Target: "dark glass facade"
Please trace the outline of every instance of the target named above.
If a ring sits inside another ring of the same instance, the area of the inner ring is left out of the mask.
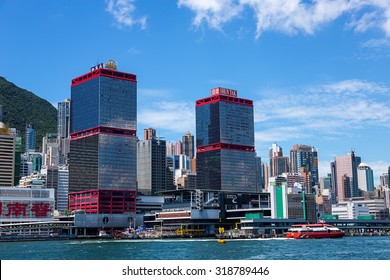
[[[256,180],[256,156],[254,148],[254,126],[253,103],[252,101],[235,97],[219,95],[213,95],[212,97],[199,100],[196,103],[196,133],[197,155],[197,172],[198,188],[205,189],[225,190],[232,191],[258,191]]]
[[[69,167],[69,191],[74,193],[93,189],[98,190],[105,190],[136,191],[136,129],[137,85],[135,75],[104,69],[98,69],[72,80],[71,103],[71,133]]]
[[[137,90],[136,83],[131,81],[118,79],[103,76],[99,76],[95,78],[72,87],[71,128],[72,133],[89,129],[100,126],[118,128],[132,130],[136,130],[137,112],[136,113],[137,95]]]

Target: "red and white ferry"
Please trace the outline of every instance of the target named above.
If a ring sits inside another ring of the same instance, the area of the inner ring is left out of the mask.
[[[324,223],[317,223],[315,224],[297,224],[292,226],[288,231],[285,238],[304,239],[310,239],[331,238],[342,238],[346,233],[335,226]]]

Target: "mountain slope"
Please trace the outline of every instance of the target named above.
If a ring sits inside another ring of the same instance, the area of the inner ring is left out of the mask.
[[[10,128],[15,128],[20,131],[23,141],[23,149],[24,151],[26,123],[34,123],[36,134],[36,149],[39,151],[42,145],[42,138],[47,133],[57,133],[57,109],[49,102],[37,96],[33,93],[19,87],[0,76],[0,105],[3,105],[3,123],[7,124]]]

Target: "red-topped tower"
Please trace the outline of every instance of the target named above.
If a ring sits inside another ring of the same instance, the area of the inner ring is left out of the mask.
[[[135,213],[136,189],[136,148],[137,100],[137,84],[136,75],[117,71],[114,61],[109,61],[106,65],[100,64],[94,67],[87,73],[72,80],[71,89],[71,130],[69,168],[69,204],[70,210],[84,210],[88,213]]]
[[[197,157],[197,184],[199,189],[209,189],[233,191],[248,191],[253,192],[257,191],[256,180],[256,155],[254,145],[254,125],[253,102],[254,101],[237,97],[237,91],[235,90],[218,87],[211,90],[211,96],[196,101],[196,135]]]

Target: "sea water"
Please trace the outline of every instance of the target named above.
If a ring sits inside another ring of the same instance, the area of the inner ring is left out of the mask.
[[[174,239],[146,240],[142,239],[134,240],[79,240],[75,239],[67,240],[33,241],[0,242],[0,260],[7,260],[390,260],[390,236],[362,236],[360,237],[346,237],[339,239],[318,239],[300,240],[280,238],[270,239],[258,239],[228,240],[224,243],[218,243],[216,239]]]

